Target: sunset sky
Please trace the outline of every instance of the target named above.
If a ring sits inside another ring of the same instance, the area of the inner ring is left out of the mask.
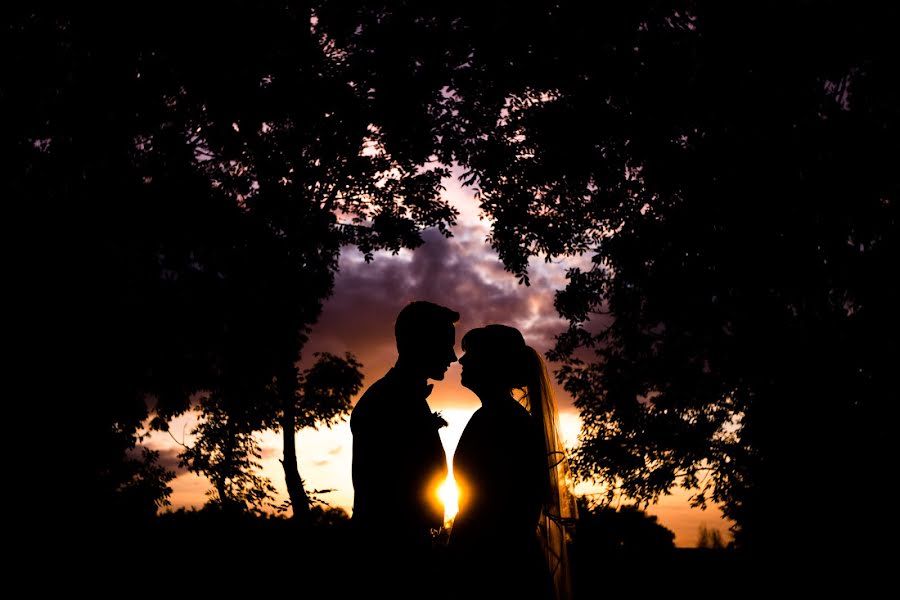
[[[392,327],[397,313],[411,300],[429,300],[457,310],[462,315],[457,327],[457,356],[462,354],[459,343],[465,331],[490,323],[503,323],[519,328],[528,343],[543,353],[552,346],[554,335],[566,328],[553,307],[553,291],[565,285],[564,272],[579,259],[547,264],[537,259],[531,262],[531,287],[518,285],[485,240],[490,222],[479,219],[479,210],[471,189],[463,189],[455,179],[445,180],[447,198],[461,213],[451,239],[444,239],[435,229],[424,232],[425,245],[414,251],[403,251],[397,256],[379,252],[373,263],[367,264],[353,247],[344,249],[333,295],[324,305],[324,311],[304,352],[304,363],[309,365],[314,351],[353,352],[364,365],[365,387],[381,377],[397,359]],[[334,489],[321,498],[351,513],[353,498],[351,475],[352,438],[347,420],[331,429],[301,431],[298,436],[299,468],[309,490]],[[477,397],[459,384],[459,364],[452,364],[443,382],[437,382],[429,399],[432,410],[440,411],[450,425],[440,432],[449,460],[470,415],[480,406]],[[661,523],[675,532],[677,546],[695,546],[701,525],[720,530],[724,538],[729,539],[728,525],[717,508],[691,509],[685,493],[679,491],[648,510],[659,517]],[[176,468],[180,446],[166,433],[153,433],[146,445],[159,450],[163,464],[179,472],[173,483],[172,507],[199,507],[205,502],[209,481]],[[262,435],[264,472],[278,489],[279,501],[286,498],[283,470],[278,460],[282,455],[282,439],[277,433]],[[567,446],[576,444],[580,421],[569,396],[557,388],[561,425]],[[190,445],[195,417],[187,414],[171,423],[172,437]],[[591,493],[589,484],[579,484],[577,493]]]

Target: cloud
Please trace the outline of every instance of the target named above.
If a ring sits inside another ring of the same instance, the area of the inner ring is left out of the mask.
[[[470,329],[492,323],[502,323],[519,328],[528,343],[543,353],[553,345],[553,337],[566,328],[553,307],[554,292],[564,283],[565,263],[546,264],[538,258],[531,262],[531,286],[519,285],[514,276],[505,271],[496,253],[486,241],[489,223],[477,219],[474,199],[456,186],[449,190],[455,203],[468,203],[451,239],[444,238],[436,229],[423,232],[424,244],[414,251],[401,251],[397,256],[379,252],[372,263],[365,263],[354,248],[344,248],[333,295],[325,304],[319,323],[315,326],[304,354],[304,366],[311,364],[311,354],[316,351],[353,352],[364,365],[365,385],[369,385],[388,370],[396,359],[393,326],[396,316],[405,305],[414,300],[427,300],[450,307],[462,314],[457,329],[457,341]],[[451,406],[476,402],[471,393],[458,385],[458,370],[451,369],[435,395],[436,403]],[[557,389],[562,407],[571,403]],[[457,342],[457,354],[462,352]]]
[[[179,462],[178,454],[183,450],[182,448],[172,447],[167,448],[155,448],[159,453],[158,464],[169,470],[177,472],[177,473],[186,472],[186,469],[178,466]]]
[[[138,460],[142,460],[143,456],[142,452],[144,448],[158,452],[157,464],[168,470],[178,473],[186,473],[187,470],[179,466],[179,459],[178,454],[183,450],[181,447],[169,446],[160,446],[151,441],[139,445],[135,448],[128,450],[126,455],[130,458]]]

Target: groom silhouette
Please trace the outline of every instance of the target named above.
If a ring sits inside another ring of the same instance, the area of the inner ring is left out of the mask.
[[[457,360],[454,350],[457,312],[430,302],[418,301],[408,305],[399,313],[395,325],[398,360],[386,375],[369,387],[353,409],[350,422],[353,439],[352,473],[354,489],[353,523],[357,542],[357,590],[366,596],[411,597],[422,595],[434,568],[431,546],[431,532],[443,525],[443,507],[437,496],[437,489],[447,476],[447,460],[437,429],[445,422],[431,412],[426,399],[432,389],[427,379],[442,380],[449,365]]]

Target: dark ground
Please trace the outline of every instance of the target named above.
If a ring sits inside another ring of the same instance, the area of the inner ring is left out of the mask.
[[[92,596],[159,596],[165,598],[263,596],[289,594],[291,598],[341,598],[354,577],[355,552],[348,521],[342,521],[303,529],[284,519],[235,518],[187,513],[167,516],[152,523],[96,531],[90,541],[68,556],[65,581],[44,581],[49,586],[62,583],[67,591],[90,591]],[[703,596],[741,597],[751,586],[759,590],[761,581],[737,551],[675,548],[658,551],[602,551],[589,539],[577,539],[570,550],[576,598],[637,598]],[[435,589],[422,597],[439,598],[445,582],[435,581]]]

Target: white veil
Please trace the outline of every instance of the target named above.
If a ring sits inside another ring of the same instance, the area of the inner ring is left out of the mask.
[[[577,517],[577,508],[572,487],[573,483],[565,450],[559,431],[558,413],[545,363],[539,353],[528,347],[533,363],[525,395],[521,400],[534,418],[541,424],[547,460],[548,490],[541,516],[538,533],[553,579],[554,592],[556,600],[564,600],[572,597],[571,573],[567,550],[567,542],[571,537]]]

